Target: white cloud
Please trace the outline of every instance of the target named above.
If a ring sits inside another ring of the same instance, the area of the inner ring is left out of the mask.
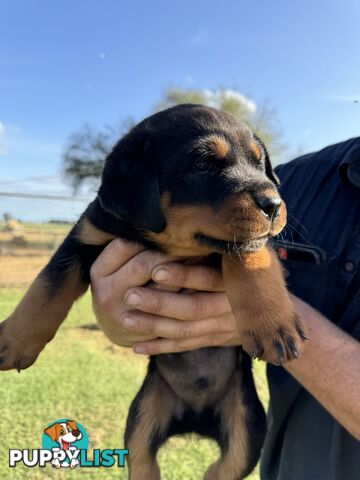
[[[223,97],[231,99],[235,99],[244,105],[245,108],[251,113],[255,113],[257,109],[256,103],[246,96],[235,90],[231,89],[220,89],[215,91],[207,90],[203,90],[206,96],[209,104],[215,108],[219,108],[220,102]]]

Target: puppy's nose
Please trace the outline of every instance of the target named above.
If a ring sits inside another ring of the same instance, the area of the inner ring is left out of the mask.
[[[258,206],[264,213],[269,220],[274,220],[279,214],[280,207],[281,203],[281,198],[279,197],[273,197],[262,195],[264,196],[256,196],[255,201]]]
[[[76,437],[78,437],[80,433],[80,431],[78,430],[72,430],[72,434]]]

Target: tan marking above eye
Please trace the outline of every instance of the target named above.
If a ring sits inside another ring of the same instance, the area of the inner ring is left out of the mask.
[[[255,156],[257,160],[261,160],[262,156],[262,151],[258,144],[254,141],[252,141],[250,145],[250,148],[253,153]]]
[[[229,151],[229,146],[226,140],[223,138],[216,136],[214,136],[209,138],[209,147],[212,152],[217,158],[222,159],[226,157],[228,155]]]

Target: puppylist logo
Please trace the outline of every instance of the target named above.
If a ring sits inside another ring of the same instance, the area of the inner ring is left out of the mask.
[[[45,429],[42,436],[42,449],[23,449],[25,450],[13,449],[9,449],[9,467],[13,468],[21,464],[30,467],[44,467],[49,464],[56,468],[97,467],[112,467],[116,465],[122,469],[125,465],[125,459],[128,454],[128,450],[124,449],[94,449],[91,455],[88,449],[88,434],[81,424],[73,420],[64,418],[51,423]]]

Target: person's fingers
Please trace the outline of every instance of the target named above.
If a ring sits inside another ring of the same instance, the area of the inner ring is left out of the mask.
[[[117,292],[124,292],[124,285],[126,289],[137,286],[145,285],[151,278],[151,271],[159,264],[175,259],[175,257],[170,257],[164,254],[155,251],[145,250],[136,255],[127,262],[110,277],[112,291]]]
[[[146,248],[141,245],[118,238],[117,238],[109,243],[93,264],[91,268],[91,278],[94,279],[110,275],[119,270],[125,263],[145,249]]]
[[[234,323],[232,313],[219,317],[215,317],[189,322],[185,322],[171,318],[165,317],[161,317],[151,314],[142,312],[138,310],[132,310],[123,314],[120,321],[123,329],[127,329],[128,333],[148,335],[154,338],[161,337],[169,339],[184,339],[201,336],[233,332],[234,330]]]
[[[181,294],[155,290],[139,287],[128,290],[125,294],[124,299],[125,303],[142,311],[162,316],[184,320],[195,320],[222,315],[231,311],[231,307],[225,293],[220,292],[204,293],[197,293]]]
[[[212,267],[201,265],[189,265],[178,263],[167,263],[154,268],[151,275],[153,280],[161,284],[205,291],[224,291],[223,279],[220,271]]]
[[[180,292],[181,288],[168,285],[164,285],[151,281],[149,281],[146,285],[147,288],[150,288],[156,290],[163,290],[173,292]]]
[[[208,335],[185,339],[157,339],[147,342],[136,343],[133,348],[135,353],[149,355],[156,355],[164,353],[175,353],[194,350],[195,349],[214,346],[221,346],[240,345],[240,339],[236,337],[231,333],[223,333],[215,335]]]

